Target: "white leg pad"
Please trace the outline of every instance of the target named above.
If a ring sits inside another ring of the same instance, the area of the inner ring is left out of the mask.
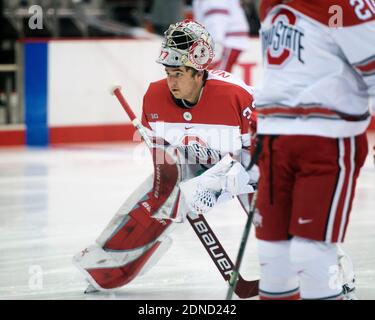
[[[77,254],[73,257],[73,263],[86,277],[90,284],[96,289],[105,291],[110,289],[102,288],[90,274],[87,269],[120,267],[142,256],[145,249],[134,250],[130,252],[109,252],[104,250],[97,243],[86,248],[81,252]],[[158,240],[160,243],[159,247],[154,251],[140,271],[138,277],[144,274],[152,268],[172,245],[172,240],[170,237],[162,235]],[[147,246],[151,248],[151,245]]]
[[[339,281],[338,272],[337,246],[335,244],[312,240],[299,237],[294,237],[291,241],[290,256],[294,269],[298,274],[300,283],[300,293],[302,299],[337,299],[341,297],[342,287]]]
[[[259,240],[257,241],[261,274],[259,287],[261,291],[273,294],[276,298],[281,297],[286,294],[290,294],[298,292],[298,280],[297,275],[293,270],[289,257],[290,241],[269,241]]]

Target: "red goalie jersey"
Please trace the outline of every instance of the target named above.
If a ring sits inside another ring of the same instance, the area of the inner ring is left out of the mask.
[[[144,125],[153,131],[153,135],[165,139],[168,143],[189,154],[189,158],[194,157],[199,164],[210,164],[218,162],[225,154],[229,153],[235,156],[239,156],[244,148],[249,149],[251,142],[251,132],[255,130],[255,116],[253,104],[253,89],[227,72],[216,70],[210,70],[198,103],[192,107],[185,104],[180,100],[174,99],[169,90],[166,79],[152,83],[144,97],[142,121]]]

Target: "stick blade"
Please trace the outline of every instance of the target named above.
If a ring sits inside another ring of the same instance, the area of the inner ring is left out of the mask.
[[[254,297],[258,295],[259,293],[259,280],[252,280],[250,281],[243,279],[240,275],[236,286],[234,293],[235,292],[238,297],[244,299]]]

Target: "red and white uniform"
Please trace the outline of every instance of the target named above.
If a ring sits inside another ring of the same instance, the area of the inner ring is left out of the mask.
[[[257,133],[266,136],[264,143],[264,156],[260,164],[263,168],[261,172],[259,207],[264,213],[275,212],[285,223],[272,226],[267,221],[272,214],[264,214],[263,227],[258,229],[258,237],[267,240],[284,240],[291,234],[328,242],[340,242],[344,239],[357,177],[367,154],[367,142],[364,133],[371,119],[369,111],[370,97],[375,95],[375,16],[370,8],[353,5],[360,2],[343,2],[340,7],[343,12],[343,27],[335,28],[329,25],[332,21],[330,11],[337,1],[317,1],[313,3],[301,0],[274,5],[276,1],[263,1],[261,8],[262,26],[261,31],[264,59],[264,82],[256,93],[257,119]],[[284,189],[290,190],[290,195],[285,196],[277,190]],[[302,171],[295,177],[298,165]],[[288,171],[284,175],[279,172],[283,168]],[[305,221],[312,219],[311,223],[299,223]]]
[[[262,299],[294,299],[300,296],[305,299],[341,299],[342,286],[337,284],[337,247],[335,243],[344,241],[355,191],[356,181],[367,154],[367,141],[365,132],[371,118],[369,110],[371,98],[375,97],[375,1],[297,0],[288,1],[276,0],[266,0],[261,3],[260,10],[264,65],[264,82],[255,95],[257,111],[257,134],[262,138],[262,150],[259,159],[260,178],[258,188],[257,212],[255,216],[261,272],[260,295]]]
[[[176,104],[168,88],[166,79],[151,83],[144,97],[143,103],[142,124],[147,128],[151,129],[150,134],[163,139],[170,145],[179,149],[191,165],[183,166],[183,179],[190,179],[216,163],[228,153],[247,167],[250,162],[253,149],[251,138],[256,129],[255,111],[253,105],[253,88],[247,85],[241,80],[222,70],[210,70],[198,102],[191,108],[182,107]],[[249,209],[252,195],[244,194],[239,196],[240,203],[247,212]]]
[[[253,113],[253,89],[224,71],[211,70],[197,104],[191,108],[180,107],[172,97],[165,79],[152,83],[144,96],[142,122],[149,132],[150,136],[154,136],[155,147],[151,148],[154,165],[154,174],[144,181],[124,203],[94,244],[74,256],[73,260],[75,264],[86,276],[91,285],[98,290],[107,290],[125,285],[150,268],[171,245],[172,241],[169,235],[178,222],[182,222],[189,210],[181,197],[179,183],[193,178],[217,162],[228,153],[234,156],[240,157],[245,166],[249,161],[250,132]],[[240,194],[239,199],[244,209],[248,210],[251,197],[247,194]],[[176,148],[180,150],[181,155],[188,158],[186,162],[181,163],[174,159]],[[170,153],[165,152],[165,144],[175,147]]]
[[[369,106],[369,96],[375,97],[375,47],[374,43],[375,25],[375,12],[374,1],[349,1],[319,0],[313,1],[298,0],[280,4],[284,1],[262,1],[260,17],[263,19],[260,33],[263,45],[264,67],[264,81],[256,98],[258,114],[258,133],[263,134],[304,134],[331,137],[347,137],[364,133],[370,121]],[[336,28],[338,21],[333,18],[334,10],[342,10],[343,27]]]
[[[247,50],[249,45],[249,26],[243,9],[239,0],[193,0],[193,8],[194,20],[204,25],[214,39],[217,58],[219,64],[215,68],[230,72],[233,65],[236,61],[241,51]]]
[[[153,130],[153,134],[164,139],[170,144],[191,153],[196,157],[197,161],[205,164],[218,162],[224,156],[229,153],[235,156],[240,156],[241,150],[250,146],[250,123],[253,112],[253,89],[244,83],[225,71],[211,70],[204,86],[198,103],[191,108],[179,107],[172,97],[165,79],[152,83],[144,96],[142,124]]]

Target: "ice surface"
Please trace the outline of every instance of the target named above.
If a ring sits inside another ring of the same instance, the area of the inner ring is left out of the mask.
[[[189,225],[179,227],[174,233],[172,247],[158,263],[145,275],[136,279],[128,285],[112,292],[87,295],[83,293],[87,285],[82,275],[71,263],[72,256],[94,241],[127,197],[152,171],[151,163],[144,146],[132,144],[71,145],[46,148],[0,148],[0,299],[155,299],[159,300],[170,299],[186,300],[193,299],[225,299],[227,286],[211,260]],[[371,151],[359,180],[353,210],[344,248],[352,257],[356,266],[358,295],[362,299],[375,299],[375,170]],[[221,206],[208,214],[207,219],[228,253],[235,261],[246,217],[236,200]],[[254,235],[252,231],[241,270],[244,279],[257,279],[259,272]],[[371,136],[372,144],[375,137]]]

